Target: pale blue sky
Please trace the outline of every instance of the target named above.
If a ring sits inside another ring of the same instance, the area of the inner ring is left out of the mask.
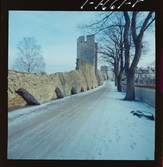
[[[43,55],[46,65],[46,72],[50,74],[50,73],[61,72],[67,71],[74,70],[76,65],[77,39],[79,36],[88,35],[90,34],[85,34],[81,30],[77,28],[78,25],[85,22],[87,23],[92,19],[96,18],[98,12],[71,11],[65,12],[67,11],[9,11],[9,60],[8,65],[9,63],[9,69],[11,69],[13,63],[16,56],[17,49],[16,47],[19,41],[24,37],[35,37],[37,40],[37,44],[41,46],[43,51]],[[154,40],[155,36],[145,35],[149,38],[146,40],[151,41],[151,51],[148,55],[148,60],[144,57],[141,61],[139,66],[145,65],[154,60],[154,56],[155,52]]]

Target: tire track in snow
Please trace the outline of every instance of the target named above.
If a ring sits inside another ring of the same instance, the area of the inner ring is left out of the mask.
[[[22,157],[27,154],[26,153],[30,152],[30,154],[32,154],[32,149],[35,153],[40,145],[40,143],[43,144],[47,143],[47,140],[43,139],[46,137],[47,139],[50,138],[51,134],[52,133],[48,133],[49,131],[53,131],[54,127],[55,126],[56,133],[53,135],[57,136],[59,132],[59,129],[64,129],[68,124],[70,119],[71,119],[74,117],[76,117],[76,111],[79,110],[79,111],[84,108],[89,104],[92,102],[90,101],[86,101],[85,99],[84,103],[80,104],[81,105],[77,104],[76,105],[60,113],[56,116],[55,117],[51,117],[45,122],[44,123],[35,125],[34,123],[30,126],[28,126],[28,131],[24,131],[26,130],[26,127],[20,130],[22,131],[18,132],[21,133],[23,130],[24,135],[19,135],[19,136],[18,140],[14,140],[14,137],[9,144],[13,146],[14,145],[18,143],[21,143],[21,141],[25,141],[28,136],[28,143],[26,143],[27,147],[26,151],[20,156]],[[69,111],[71,110],[71,116],[69,115],[66,117],[62,117]],[[17,151],[15,148],[15,152],[12,153],[12,155],[15,155]],[[51,123],[55,121],[55,125]],[[36,143],[32,142],[36,140],[37,141]],[[41,129],[41,130],[38,134],[39,129]],[[41,138],[40,137],[40,136],[46,136]],[[28,148],[29,146],[30,144],[30,148]],[[34,125],[34,129],[33,127]],[[29,156],[31,157],[33,156]],[[10,156],[9,157],[10,159]]]
[[[109,134],[108,120],[111,119],[111,114],[104,115],[108,112],[110,113],[110,112],[109,107],[110,109],[112,107],[113,103],[110,103],[108,108],[105,108],[103,112],[104,114],[103,116],[102,114],[101,120],[103,120],[103,122],[100,122],[100,123],[96,130],[95,138],[93,142],[91,153],[90,157],[93,159],[108,159],[109,155],[108,157],[110,150],[109,149],[108,142],[109,144],[109,140],[108,136],[110,135],[106,135],[107,133]],[[99,102],[103,104],[101,105],[100,106],[99,111],[102,111],[103,109],[103,107],[102,106],[106,104],[108,102],[108,98],[105,95],[108,95],[108,90],[110,89],[107,89],[103,95],[104,97],[102,98],[106,100],[102,102]]]
[[[102,98],[106,92],[105,89],[107,88],[105,87],[100,90],[103,91],[104,89],[104,92],[100,93],[99,97],[95,100],[96,99],[92,99],[91,105],[87,108],[87,112],[92,114],[90,115],[89,115],[88,119],[85,121],[83,126],[81,127],[79,132],[75,135],[73,139],[74,141],[78,141],[78,140],[80,137],[81,135],[81,137],[84,136],[84,132],[85,134],[87,133],[87,135],[90,135],[90,132],[86,133],[88,132],[86,131],[90,128],[92,131],[93,127],[90,125],[88,125],[90,121],[91,118],[92,120],[93,115],[95,115],[97,111],[101,111],[98,109],[97,110],[97,105]],[[64,156],[62,152],[61,153],[56,156],[61,158],[62,156],[64,159]],[[65,149],[64,148],[63,149],[61,145],[59,148],[58,146],[58,151],[61,150]],[[75,147],[73,143],[71,143],[71,147],[70,145],[68,149],[72,147]],[[76,155],[74,155],[74,158],[80,158]],[[69,158],[68,155],[65,154],[65,157]],[[64,143],[64,144],[66,143],[66,139]],[[95,120],[93,120],[94,122],[95,124]],[[69,152],[68,150],[67,153]],[[91,128],[89,127],[91,126]],[[85,143],[84,141],[83,143]],[[80,152],[79,150],[78,152]],[[94,98],[94,95],[93,96]],[[75,148],[74,149],[75,151]],[[71,153],[72,155],[72,152]]]

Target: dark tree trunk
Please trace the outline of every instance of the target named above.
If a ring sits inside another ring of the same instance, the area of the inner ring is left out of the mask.
[[[136,68],[140,58],[141,52],[141,43],[139,42],[136,46],[135,50],[135,54],[134,59],[132,63],[130,68],[124,72],[126,72],[127,82],[127,84],[126,95],[124,99],[127,100],[132,101],[130,100],[135,100],[135,96],[134,85],[134,79]]]
[[[130,70],[126,73],[127,81],[126,95],[124,99],[125,100],[129,100],[130,101],[135,100],[135,96],[134,85],[134,71],[132,70]]]
[[[125,63],[124,67],[126,75],[127,83],[126,91],[126,95],[124,99],[125,100],[130,100],[134,99],[133,94],[134,96],[133,86],[132,79],[132,75],[129,70],[130,62],[130,55],[129,57],[130,46],[128,38],[129,34],[130,23],[130,19],[128,13],[129,12],[124,12],[125,23],[124,36],[124,40],[125,56]]]
[[[117,76],[115,74],[115,86],[117,86]]]
[[[117,88],[118,92],[122,92],[122,84],[121,86],[122,75],[120,74],[117,78]]]
[[[120,71],[119,71],[119,75],[118,75],[118,92],[122,92],[122,83],[121,82],[122,82],[122,74],[124,69],[124,66],[123,66],[123,43],[121,42],[121,47],[120,47],[121,53],[120,53]],[[121,36],[122,37],[122,35]],[[122,40],[121,41],[122,41]]]

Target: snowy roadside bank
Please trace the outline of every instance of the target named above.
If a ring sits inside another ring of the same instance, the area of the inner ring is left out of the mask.
[[[111,151],[110,152],[110,159],[115,159],[120,160],[118,159],[127,160],[154,160],[155,146],[155,122],[156,121],[147,119],[144,117],[140,118],[130,112],[134,111],[138,111],[137,110],[153,114],[154,118],[155,116],[155,108],[154,108],[138,99],[135,100],[137,101],[126,101],[122,100],[125,96],[125,92],[117,92],[117,90],[115,86],[114,87],[114,82],[110,82],[112,89],[110,90],[112,93],[111,97],[108,93],[108,106],[104,109],[109,111],[104,117],[105,120],[108,120],[109,131],[108,136],[106,136],[112,143],[110,146]],[[113,106],[109,106],[110,103]],[[117,155],[114,154],[117,152]]]

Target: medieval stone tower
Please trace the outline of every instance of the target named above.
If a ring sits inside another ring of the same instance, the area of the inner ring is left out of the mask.
[[[80,59],[81,59],[89,63],[94,66],[95,66],[95,75],[97,71],[97,43],[95,41],[95,35],[87,35],[86,37],[86,41],[84,37],[84,36],[79,37],[77,40],[77,62],[79,58]],[[76,70],[78,70],[78,65],[77,63]]]

